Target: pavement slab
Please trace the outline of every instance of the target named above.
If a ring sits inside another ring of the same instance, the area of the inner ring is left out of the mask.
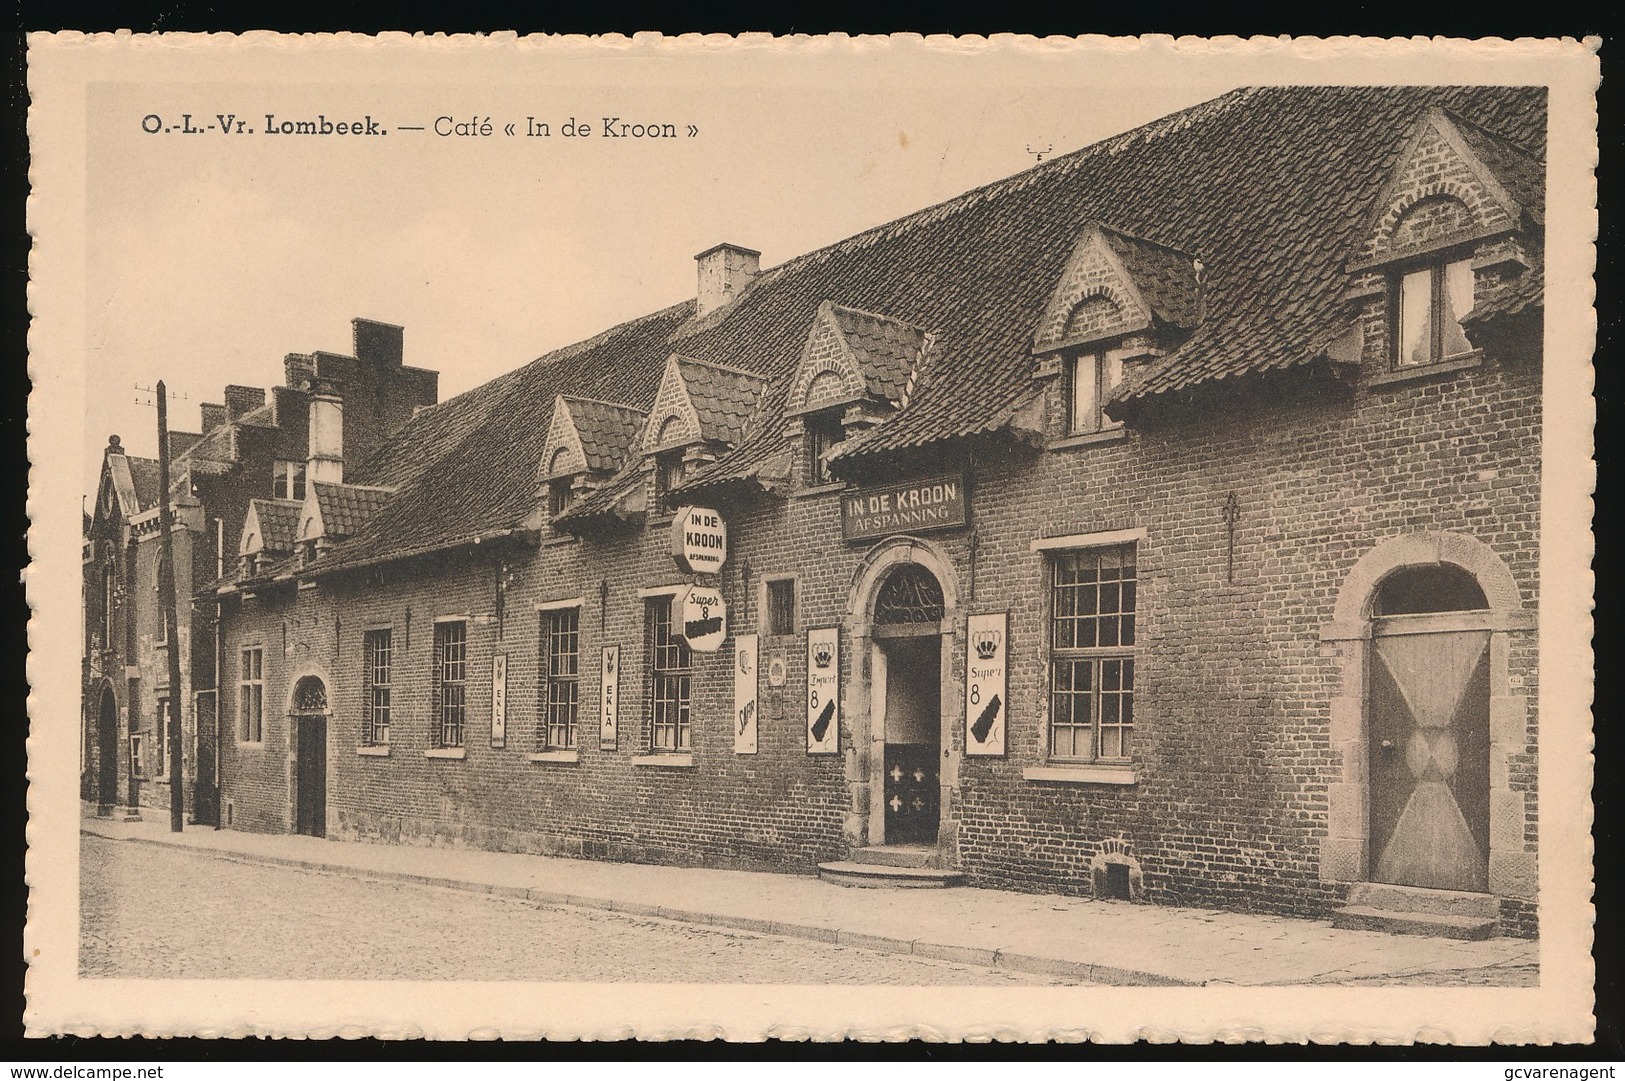
[[[165,821],[122,822],[85,814],[83,832],[110,839],[164,845],[235,858],[496,894],[650,916],[693,924],[738,928],[828,943],[847,942],[877,949],[1038,973],[1089,974],[1095,982],[1154,985],[1449,984],[1528,986],[1538,982],[1539,945],[1534,941],[1503,937],[1471,942],[1332,928],[1330,921],[959,887],[934,890],[853,889],[801,875],[593,861],[469,849],[376,844],[193,827],[173,834]]]

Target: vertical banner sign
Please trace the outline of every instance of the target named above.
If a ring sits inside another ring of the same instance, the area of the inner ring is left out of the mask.
[[[807,750],[809,754],[835,754],[839,752],[839,660],[838,627],[809,629],[807,643]]]
[[[739,754],[753,754],[757,753],[758,713],[757,701],[758,690],[759,636],[755,633],[735,635],[734,696],[734,753]]]
[[[619,645],[603,647],[602,653],[600,687],[600,749],[614,751],[617,745],[619,658]]]
[[[966,754],[972,756],[1003,756],[1006,748],[1007,682],[1007,612],[971,615],[967,620],[966,686]]]
[[[491,699],[492,707],[490,743],[493,748],[505,748],[506,710],[506,682],[508,658],[506,654],[494,654],[492,664],[492,692]]]

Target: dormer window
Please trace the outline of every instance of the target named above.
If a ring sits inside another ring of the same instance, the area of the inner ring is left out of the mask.
[[[549,517],[556,517],[564,513],[568,506],[571,487],[571,482],[567,477],[550,481],[548,492],[548,511]]]
[[[803,420],[807,461],[807,482],[811,485],[821,485],[836,482],[826,458],[826,453],[845,440],[847,435],[843,422],[841,410],[836,409],[806,415]]]
[[[685,474],[683,451],[679,449],[660,454],[655,457],[655,493],[660,509],[668,511],[673,509],[667,505],[667,494],[681,484]]]
[[[1067,434],[1072,435],[1092,433],[1121,426],[1104,414],[1103,406],[1112,392],[1122,381],[1121,357],[1105,351],[1074,353],[1064,360],[1063,382],[1067,411]]]
[[[1396,368],[1434,364],[1473,351],[1460,322],[1474,307],[1474,273],[1469,259],[1439,260],[1425,266],[1404,271],[1396,276],[1391,307],[1394,331],[1391,335],[1394,346],[1392,361]]]

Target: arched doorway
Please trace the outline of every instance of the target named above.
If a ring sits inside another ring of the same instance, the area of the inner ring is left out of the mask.
[[[1402,567],[1381,580],[1373,602],[1370,683],[1368,688],[1370,797],[1371,880],[1391,884],[1474,892],[1487,888],[1489,852],[1489,631],[1487,598],[1470,573],[1452,564]]]
[[[294,802],[294,827],[296,833],[319,837],[325,836],[328,699],[325,684],[318,676],[302,677],[295,685],[290,712],[292,733]]]
[[[946,604],[941,585],[931,571],[917,562],[896,565],[881,582],[872,611],[872,634],[878,654],[875,679],[880,690],[878,725],[884,736],[882,770],[883,835],[887,844],[937,844],[941,813],[942,704],[941,681],[941,636]]]
[[[97,790],[98,816],[111,817],[118,801],[118,789],[119,731],[117,702],[111,686],[104,682],[100,693],[97,715]]]
[[[1394,537],[1368,550],[1349,571],[1337,595],[1332,619],[1319,634],[1336,668],[1337,688],[1329,704],[1330,744],[1337,764],[1327,787],[1327,830],[1320,849],[1320,878],[1327,882],[1368,883],[1479,893],[1532,902],[1536,893],[1536,855],[1525,829],[1536,795],[1511,767],[1532,744],[1533,705],[1523,689],[1534,662],[1535,610],[1526,607],[1512,571],[1490,547],[1472,537],[1452,533],[1417,533]]]

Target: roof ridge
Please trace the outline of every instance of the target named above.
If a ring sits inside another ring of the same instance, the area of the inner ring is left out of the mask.
[[[828,301],[831,308],[897,324],[924,333],[928,333],[928,328],[916,323],[906,320],[861,308],[840,304],[834,301]]]
[[[346,482],[312,481],[312,486],[348,490],[356,490],[375,491],[393,495],[398,490],[398,486],[369,485]]]
[[[1184,249],[1173,246],[1118,227],[1098,218],[1089,218],[1085,226],[1093,224],[1102,230],[1141,244],[1187,259],[1195,258],[1194,254]]]
[[[763,373],[755,372],[714,361],[691,356],[674,350],[671,355],[679,363],[691,363],[715,369],[730,374],[738,375],[765,382],[771,382],[771,377]]]
[[[610,407],[642,415],[646,412],[635,406],[625,403],[583,395],[560,392],[558,396],[568,401],[576,401]]]
[[[1443,114],[1455,125],[1483,135],[1493,140],[1501,146],[1526,159],[1530,164],[1544,166],[1546,159],[1512,139],[1510,136],[1469,119],[1447,106],[1437,106],[1438,110]]]

